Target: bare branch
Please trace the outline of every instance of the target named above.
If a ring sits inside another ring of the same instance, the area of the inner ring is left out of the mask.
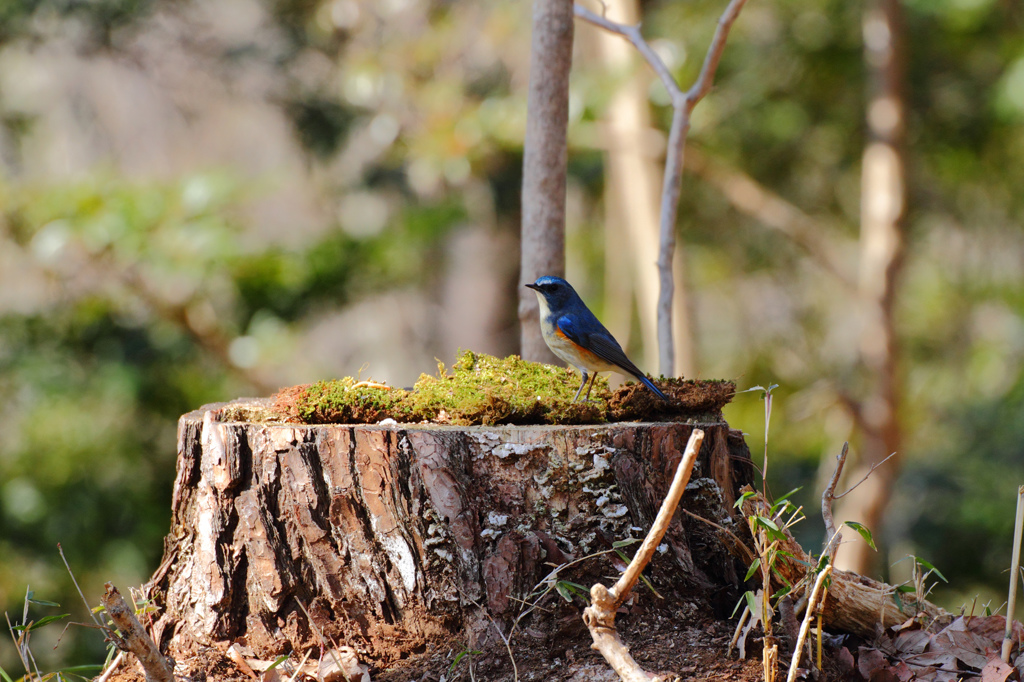
[[[649,533],[626,570],[611,590],[616,600],[616,607],[620,606],[633,587],[640,574],[649,562],[661,541],[673,516],[687,484],[704,437],[704,430],[694,429],[690,437],[670,488]]]
[[[672,304],[675,287],[673,271],[673,260],[675,249],[675,232],[685,155],[685,141],[690,125],[690,115],[694,107],[710,91],[731,27],[747,0],[731,0],[718,22],[715,33],[708,48],[700,74],[690,90],[683,92],[663,61],[640,34],[639,26],[628,26],[611,21],[578,5],[574,7],[575,15],[595,25],[624,37],[634,45],[662,81],[670,95],[674,111],[666,157],[660,212],[659,250],[658,265],[660,292],[657,306],[659,355],[659,372],[664,376],[674,376],[675,355],[672,333]]]
[[[112,583],[108,582],[105,585],[106,591],[101,600],[106,612],[121,633],[121,637],[111,636],[111,640],[122,650],[135,654],[145,671],[147,682],[173,682],[172,670],[154,642],[146,633],[132,611],[127,605],[120,593]]]
[[[673,103],[685,96],[671,72],[659,55],[641,35],[640,25],[630,25],[617,23],[595,13],[577,3],[574,7],[575,16],[603,29],[626,38],[637,50],[654,71],[670,94]]]
[[[882,460],[871,465],[867,473],[856,483],[841,494],[837,495],[834,495],[834,499],[840,499],[844,497],[868,479],[872,473],[886,462],[898,453],[893,452]]]
[[[689,114],[692,106],[679,106],[675,105],[667,150],[661,202],[658,267],[660,288],[658,304],[659,371],[664,376],[673,376],[675,372],[674,345],[672,341],[672,303],[675,287],[673,268],[673,259],[676,246],[675,228],[677,220],[685,153],[685,141],[690,125]]]
[[[120,650],[107,668],[94,682],[108,682],[108,681],[120,666],[124,659],[124,652]]]
[[[708,49],[703,66],[697,80],[686,94],[686,105],[690,112],[699,100],[703,98],[710,90],[722,55],[729,32],[739,13],[745,4],[746,0],[732,0],[719,19],[716,30]],[[678,106],[675,102],[673,106]]]
[[[822,495],[822,515],[826,530],[826,536],[822,551],[829,555],[830,563],[834,563],[837,549],[842,540],[842,535],[835,525],[832,507],[835,500],[844,497],[861,484],[879,467],[895,455],[897,453],[892,453],[883,460],[872,465],[863,477],[851,487],[839,495],[835,495],[835,489],[841,476],[848,452],[849,445],[846,441],[838,458],[837,465],[829,484]]]
[[[93,621],[100,629],[106,629],[104,625],[97,616],[86,599],[68,562],[63,552],[61,543],[57,543],[58,551],[77,591]]]
[[[835,548],[841,540],[836,540],[833,546],[833,539],[837,534],[837,529],[834,520],[832,506],[835,496],[835,490],[842,473],[846,460],[849,448],[849,443],[845,441],[841,452],[837,457],[837,464],[830,481],[822,495],[822,515],[826,529],[825,548],[833,547],[830,552],[830,560],[834,560],[834,554]]]
[[[700,516],[686,509],[681,509],[681,512],[696,520],[703,522],[711,526],[717,530],[719,535],[719,539],[734,555],[738,556],[745,565],[749,565],[756,557],[754,553],[736,534],[711,520]]]

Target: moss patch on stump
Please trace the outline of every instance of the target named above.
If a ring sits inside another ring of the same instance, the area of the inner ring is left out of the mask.
[[[673,400],[664,403],[639,383],[628,383],[611,392],[606,379],[598,376],[588,402],[572,402],[581,378],[577,370],[526,361],[514,355],[502,359],[462,350],[450,372],[440,362],[436,375],[422,374],[411,391],[351,377],[286,388],[274,396],[268,421],[303,423],[376,423],[389,418],[401,423],[431,423],[461,425],[532,424],[589,424],[610,421],[692,421],[705,423],[722,421],[721,409],[735,395],[735,384],[730,381],[667,379],[653,380]]]

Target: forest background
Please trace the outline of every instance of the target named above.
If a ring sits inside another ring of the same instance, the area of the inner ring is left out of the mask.
[[[321,379],[354,374],[406,387],[463,348],[503,355],[517,352],[519,198],[529,62],[530,2],[455,0],[9,0],[0,4],[0,607],[17,620],[26,589],[87,619],[56,549],[59,542],[87,596],[95,601],[107,579],[125,588],[143,583],[158,564],[168,523],[177,417],[202,405]],[[892,302],[902,451],[884,523],[873,529],[880,548],[873,575],[898,582],[909,575],[909,554],[927,559],[949,580],[933,596],[948,609],[1003,603],[1016,491],[1024,475],[1024,8],[1011,0],[907,0],[902,4],[906,106],[904,247]],[[681,327],[677,370],[690,377],[735,379],[741,389],[774,384],[769,480],[777,495],[802,485],[795,499],[812,510],[844,440],[859,450],[857,401],[872,390],[861,356],[862,312],[841,281],[789,227],[797,225],[856,278],[868,79],[865,6],[838,0],[750,0],[732,31],[713,90],[694,112],[678,228]],[[641,238],[631,231],[650,211],[649,178],[659,174],[671,109],[663,86],[622,40],[578,23],[570,102],[566,275],[644,369],[658,373],[649,295],[656,273],[637,256]],[[645,36],[685,87],[693,80],[724,3],[708,0],[620,2],[608,9],[642,18]],[[101,634],[72,627],[54,652],[59,627],[39,630],[33,649],[46,665],[100,661]],[[764,402],[745,392],[725,412],[756,452],[763,446]],[[810,547],[820,541],[820,520],[810,511],[801,536]],[[12,645],[0,645],[0,666],[18,669]]]

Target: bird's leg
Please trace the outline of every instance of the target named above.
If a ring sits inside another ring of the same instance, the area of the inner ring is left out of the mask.
[[[592,376],[588,388],[584,402],[589,402],[589,397],[590,393],[598,375],[598,372],[595,371]]]
[[[582,381],[574,397],[572,402],[576,402],[579,396],[587,382],[588,374],[585,370],[581,370],[582,376]],[[589,390],[588,393],[589,396]]]

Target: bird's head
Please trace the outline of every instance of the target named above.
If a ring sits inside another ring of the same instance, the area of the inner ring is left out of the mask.
[[[562,278],[551,276],[542,276],[533,283],[525,286],[534,290],[549,308],[557,309],[579,297],[571,285]]]

